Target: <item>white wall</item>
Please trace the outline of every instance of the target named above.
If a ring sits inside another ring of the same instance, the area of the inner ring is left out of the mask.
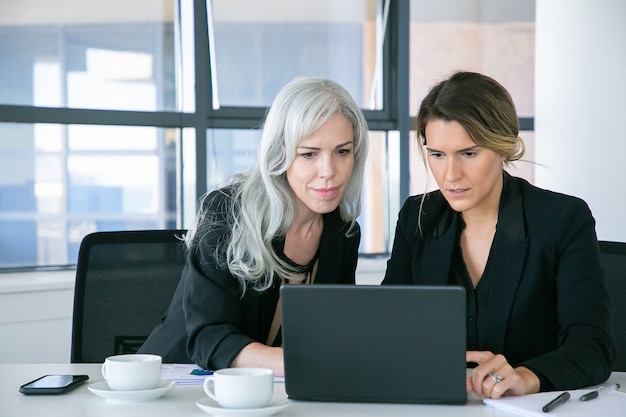
[[[59,272],[47,272],[0,274],[0,363],[66,363],[70,361],[71,325],[73,302],[74,271],[61,271]]]
[[[538,186],[581,197],[589,204],[596,220],[598,237],[602,240],[626,241],[626,91],[626,0],[536,0],[535,144],[535,161],[546,166],[536,166],[535,182]]]

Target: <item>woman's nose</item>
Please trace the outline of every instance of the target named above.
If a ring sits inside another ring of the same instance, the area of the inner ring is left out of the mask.
[[[334,162],[332,157],[330,156],[324,156],[320,158],[319,174],[321,178],[329,178],[333,176],[335,171]]]
[[[452,181],[457,180],[460,176],[461,169],[460,164],[460,163],[453,158],[449,158],[448,161],[446,169],[446,180],[448,181]]]

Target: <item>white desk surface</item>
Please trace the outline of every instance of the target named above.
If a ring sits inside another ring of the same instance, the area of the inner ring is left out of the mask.
[[[153,401],[133,403],[118,403],[110,402],[93,394],[87,389],[88,385],[103,380],[100,371],[101,364],[0,364],[0,417],[144,417],[174,416],[179,417],[203,417],[209,415],[196,406],[196,401],[206,397],[201,385],[178,385],[175,389],[164,396]],[[275,414],[277,417],[300,416],[380,416],[391,417],[395,416],[448,417],[501,417],[514,415],[485,405],[475,395],[468,395],[468,404],[451,406],[439,405],[388,404],[356,403],[332,403],[291,401],[288,407]],[[46,374],[88,374],[91,378],[86,384],[64,395],[27,396],[18,392],[19,386]],[[284,383],[275,383],[275,396],[284,397]],[[610,380],[624,380],[626,373],[614,373]]]

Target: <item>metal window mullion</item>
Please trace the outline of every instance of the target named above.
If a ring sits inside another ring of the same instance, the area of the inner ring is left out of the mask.
[[[400,198],[402,202],[409,196],[410,182],[409,157],[409,133],[410,129],[409,104],[409,73],[410,69],[409,58],[410,12],[410,0],[392,0],[390,15],[390,27],[394,29],[388,35],[390,48],[388,52],[391,56],[388,80],[393,84],[390,89],[392,94],[390,104],[392,116],[396,121],[400,137]]]
[[[195,101],[196,105],[194,117],[195,138],[196,150],[196,202],[207,190],[207,120],[210,111],[211,77],[209,66],[208,35],[207,10],[207,0],[194,0],[194,34],[195,56]]]

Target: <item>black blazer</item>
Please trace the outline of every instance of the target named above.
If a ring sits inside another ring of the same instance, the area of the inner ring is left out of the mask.
[[[247,287],[243,297],[238,281],[229,271],[216,265],[214,255],[215,246],[222,233],[208,233],[198,247],[192,247],[188,254],[187,261],[179,284],[167,312],[139,350],[144,353],[154,353],[162,356],[164,363],[195,363],[206,369],[218,369],[228,367],[243,347],[254,341],[266,342],[279,298],[280,281],[276,280],[274,286],[261,293]],[[357,223],[350,238],[345,236],[349,224],[340,219],[340,214],[336,211],[324,215],[324,227],[320,243],[318,265],[314,284],[354,284],[360,237],[360,229]],[[217,207],[224,203],[219,200],[212,203]],[[218,208],[215,213],[222,212]]]
[[[610,375],[615,356],[615,350],[610,335],[610,318],[609,300],[600,264],[595,222],[586,203],[581,199],[540,189],[519,178],[512,177],[505,172],[496,233],[492,245],[495,254],[487,313],[489,328],[487,344],[490,351],[503,354],[513,367],[522,365],[534,371],[542,382],[541,389],[574,389],[603,382]],[[426,194],[422,210],[420,232],[417,221],[422,195],[408,198],[399,214],[391,257],[388,262],[383,284],[414,284],[447,285],[460,215],[451,209],[440,191]]]

